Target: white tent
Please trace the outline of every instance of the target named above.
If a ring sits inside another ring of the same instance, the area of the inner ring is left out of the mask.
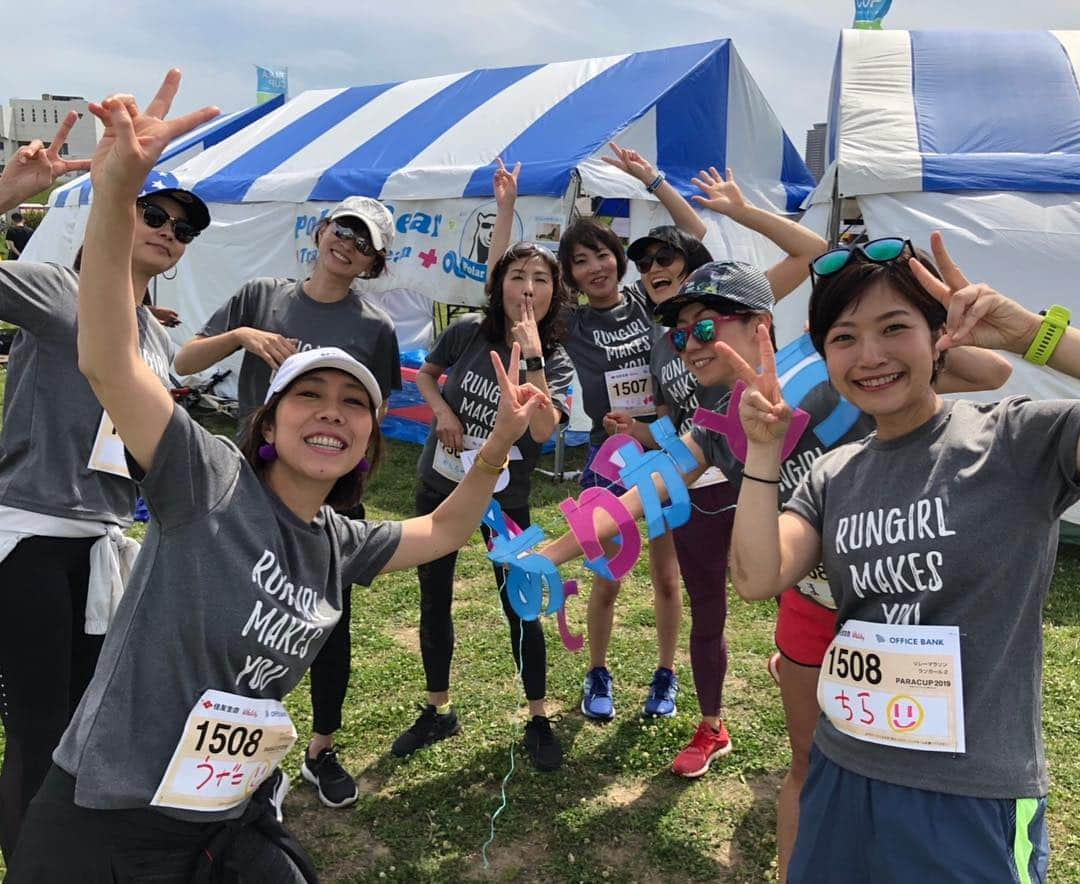
[[[830,166],[811,198],[803,222],[826,235],[831,213],[844,199],[855,200],[869,237],[904,236],[926,249],[931,231],[942,230],[947,246],[969,278],[990,283],[1036,311],[1058,302],[1071,308],[1075,323],[1080,317],[1080,109],[1077,75],[1080,58],[1080,32],[970,32],[845,30],[841,35],[832,81],[828,137]],[[1004,390],[984,395],[990,400],[1021,392],[1041,398],[1080,396],[1080,382],[1014,358],[1015,372]],[[805,297],[785,307],[789,325],[805,320]],[[1072,509],[1069,520],[1080,523],[1080,508]]]

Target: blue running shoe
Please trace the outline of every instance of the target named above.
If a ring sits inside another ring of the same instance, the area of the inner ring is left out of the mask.
[[[654,673],[647,698],[644,705],[644,715],[654,717],[674,717],[677,712],[675,699],[679,689],[677,677],[672,670],[665,668],[657,668]]]
[[[583,686],[583,696],[580,709],[585,717],[595,720],[609,721],[614,718],[615,714],[612,698],[612,677],[609,671],[604,667],[595,667],[586,674]]]

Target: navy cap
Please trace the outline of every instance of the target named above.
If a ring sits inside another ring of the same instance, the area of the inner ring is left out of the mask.
[[[629,245],[626,253],[629,260],[636,262],[645,256],[648,246],[654,243],[668,244],[684,254],[687,271],[691,271],[713,260],[712,256],[702,242],[693,236],[672,225],[653,227],[646,236],[639,238]]]
[[[742,262],[713,262],[701,266],[685,279],[676,295],[654,308],[654,315],[662,325],[673,327],[677,324],[679,311],[688,304],[697,303],[710,307],[723,315],[743,313],[772,313],[775,301],[769,280],[761,270]]]
[[[181,187],[178,179],[170,173],[152,170],[147,177],[137,198],[155,195],[167,196],[177,201],[184,207],[188,222],[199,232],[210,226],[211,220],[210,213],[204,201],[192,192]]]

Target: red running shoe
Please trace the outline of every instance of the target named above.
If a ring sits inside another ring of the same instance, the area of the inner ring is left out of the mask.
[[[692,778],[700,777],[707,772],[713,759],[730,753],[732,749],[730,737],[722,721],[718,732],[714,731],[707,722],[702,721],[688,745],[678,754],[672,765],[673,772],[683,777]]]

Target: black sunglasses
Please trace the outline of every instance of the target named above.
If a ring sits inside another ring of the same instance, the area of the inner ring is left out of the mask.
[[[172,217],[162,208],[152,203],[147,202],[138,204],[142,211],[142,217],[145,224],[154,229],[160,229],[167,223],[171,224],[173,235],[178,242],[185,244],[189,244],[199,235],[199,231],[189,222],[185,219]]]
[[[909,256],[914,256],[914,248],[910,240],[896,237],[886,237],[872,240],[866,243],[835,248],[816,257],[809,265],[813,284],[818,278],[836,273],[848,264],[854,256],[858,255],[870,263],[885,264],[893,262],[902,256],[906,249]]]
[[[663,244],[651,255],[646,255],[634,262],[639,272],[643,274],[650,271],[654,262],[660,267],[668,267],[682,254],[679,250],[668,244]]]
[[[331,223],[332,230],[336,237],[347,242],[352,242],[359,253],[367,257],[371,257],[377,253],[375,249],[364,233],[359,232],[337,221]]]

